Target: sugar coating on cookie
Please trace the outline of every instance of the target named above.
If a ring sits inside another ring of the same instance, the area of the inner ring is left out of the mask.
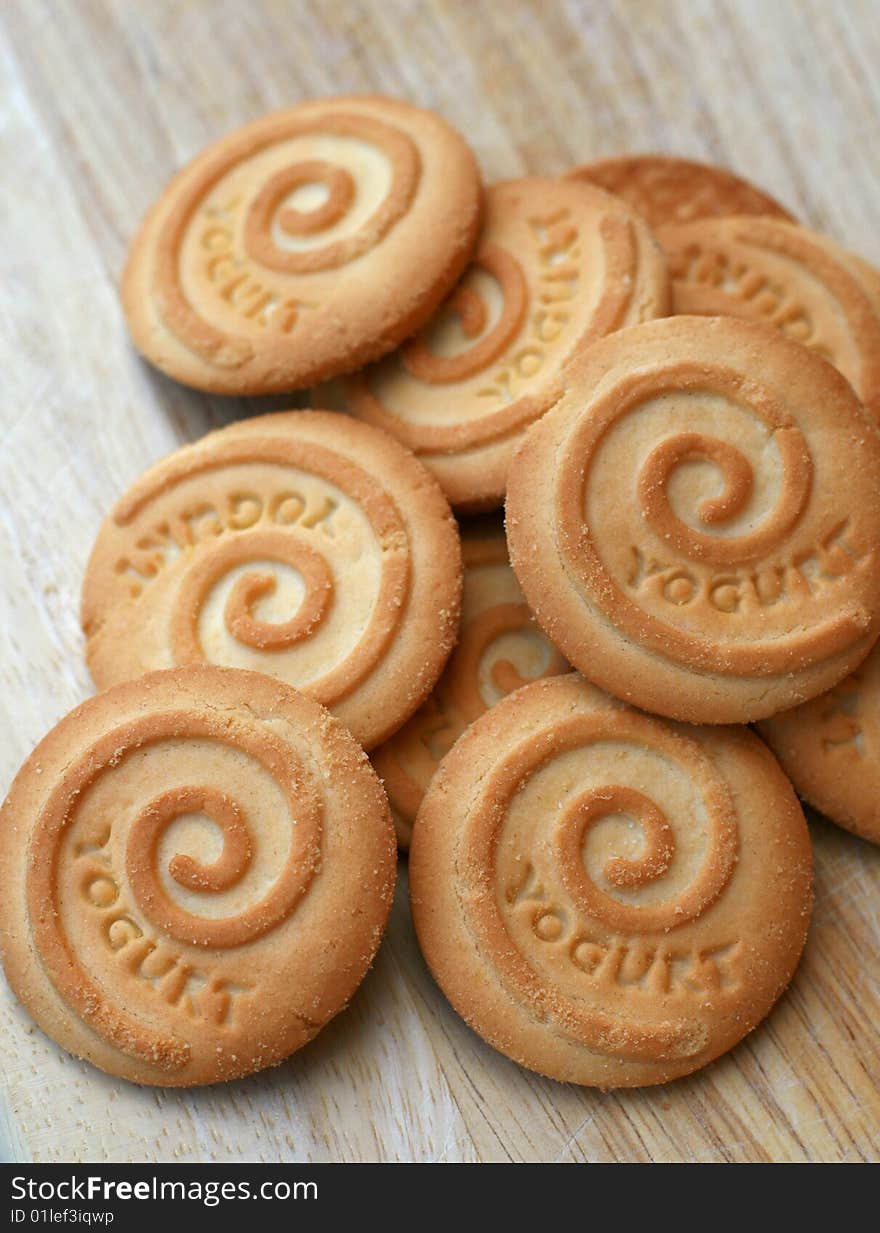
[[[805,821],[793,791],[766,747],[746,729],[683,727],[639,713],[570,674],[527,685],[473,723],[442,763],[426,794],[413,833],[409,865],[413,919],[425,959],[452,1005],[479,1035],[519,1064],[560,1080],[608,1088],[661,1083],[696,1070],[731,1048],[764,1018],[791,979],[804,945],[811,908],[811,849]]]
[[[467,512],[501,505],[511,456],[523,433],[562,394],[561,368],[573,350],[614,330],[671,311],[665,262],[646,224],[625,203],[589,186],[561,180],[529,178],[497,184],[487,189],[485,219],[474,262],[430,323],[391,357],[343,382],[342,401],[355,415],[389,431],[412,449],[437,477],[452,505]]]
[[[156,669],[203,662],[264,672],[305,691],[341,717],[362,744],[372,747],[395,731],[430,693],[454,644],[460,608],[461,566],[458,529],[435,479],[389,435],[332,412],[280,412],[236,423],[172,454],[139,478],[118,502],[99,532],[85,575],[81,611],[89,667],[99,689]]]
[[[464,577],[461,623],[458,642],[432,695],[399,731],[372,754],[372,763],[385,784],[397,828],[399,847],[408,848],[412,825],[424,793],[440,761],[467,726],[501,698],[531,680],[568,671],[569,665],[536,625],[509,564],[506,541],[500,518],[488,516],[461,524]]]
[[[871,415],[880,422],[880,274],[825,236],[779,219],[738,217],[706,220],[658,229],[658,236],[668,256],[673,283],[674,312],[684,314],[728,315],[766,323],[790,338],[820,353],[847,377]]]
[[[475,159],[462,137],[437,115],[406,103],[378,97],[321,99],[264,117],[212,145],[175,176],[146,218],[131,247],[122,287],[123,304],[134,342],[147,359],[177,380],[204,390],[237,396],[288,391],[354,368],[389,351],[425,322],[456,280],[471,256],[480,220],[481,188]]]
[[[144,1084],[188,1086],[235,1078],[278,1063],[309,1041],[347,1003],[369,968],[387,922],[397,870],[394,831],[384,793],[365,756],[343,725],[318,704],[266,676],[204,666],[151,674],[90,699],[55,726],[24,764],[0,813],[0,947],[7,978],[19,999],[47,1034],[69,1051],[114,1075]]]
[[[654,227],[675,223],[687,223],[697,219],[738,214],[770,216],[791,220],[791,214],[768,194],[725,168],[672,156],[644,154],[612,158],[580,166],[567,174],[570,178],[591,183],[624,199]]]
[[[801,797],[834,822],[869,841],[880,844],[880,668],[880,647],[876,646],[857,670],[826,694],[762,722],[758,727]]]
[[[822,693],[844,678],[867,654],[880,631],[880,439],[845,379],[824,359],[764,326],[726,318],[674,317],[624,330],[581,353],[567,370],[567,394],[527,436],[510,469],[507,508],[507,534],[513,567],[540,625],[569,661],[600,686],[644,709],[690,722],[724,723],[757,720]]]

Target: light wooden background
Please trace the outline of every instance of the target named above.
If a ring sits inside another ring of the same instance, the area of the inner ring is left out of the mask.
[[[3,215],[0,236],[0,410],[4,425],[0,455],[1,786],[3,790],[32,745],[61,715],[90,692],[76,616],[81,573],[93,535],[110,501],[142,468],[180,443],[253,408],[178,388],[138,362],[128,345],[114,285],[139,216],[175,168],[209,141],[263,112],[312,95],[380,90],[435,107],[470,137],[488,178],[554,172],[594,156],[653,147],[720,161],[748,174],[800,214],[879,263],[880,5],[869,0],[629,0],[623,3],[550,0],[371,0],[226,0],[4,0],[0,7],[0,164],[3,168]],[[405,871],[394,919],[376,966],[352,1006],[314,1044],[277,1071],[223,1087],[175,1095],[127,1086],[69,1058],[33,1028],[5,991],[0,999],[1,1129],[6,1158],[53,1160],[725,1161],[878,1159],[880,851],[816,820],[817,906],[808,952],[793,987],[765,1026],[730,1055],[699,1075],[663,1089],[613,1095],[559,1085],[524,1072],[482,1044],[449,1009],[420,962],[405,905]]]

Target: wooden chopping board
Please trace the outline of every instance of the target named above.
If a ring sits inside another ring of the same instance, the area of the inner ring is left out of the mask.
[[[652,148],[722,162],[754,178],[802,217],[879,264],[877,151],[880,137],[880,9],[869,0],[830,5],[821,0],[631,0],[615,3],[506,0],[217,2],[8,0],[0,9],[1,140],[5,182],[0,281],[3,447],[0,457],[1,788],[44,732],[91,690],[76,616],[81,575],[98,522],[114,498],[145,466],[176,446],[257,407],[184,390],[142,365],[129,347],[114,288],[128,240],[141,214],[173,170],[216,136],[266,111],[317,94],[382,91],[435,107],[469,136],[488,179],[563,170],[577,161]],[[421,963],[409,922],[404,864],[395,915],[377,964],[351,1007],[306,1050],[275,1071],[223,1087],[170,1093],[124,1085],[69,1057],[36,1030],[5,989],[0,997],[1,1132],[4,1159],[136,1161],[608,1161],[878,1160],[880,851],[814,818],[817,900],[812,936],[794,985],[765,1025],[726,1058],[693,1077],[661,1089],[610,1094],[564,1086],[525,1072],[488,1048],[452,1013]]]

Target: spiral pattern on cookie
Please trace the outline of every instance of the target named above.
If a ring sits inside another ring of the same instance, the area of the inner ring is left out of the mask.
[[[191,1046],[178,1036],[161,1032],[135,1002],[129,1007],[103,990],[119,978],[120,963],[144,997],[173,1007],[184,1001],[202,950],[210,950],[210,978],[200,983],[201,1014],[216,1025],[226,1022],[230,992],[243,967],[234,956],[240,947],[253,948],[292,917],[319,871],[322,851],[322,807],[309,775],[291,746],[258,721],[251,723],[200,707],[158,712],[129,720],[101,735],[64,769],[31,831],[26,897],[34,943],[49,981],[71,1010],[106,1041],[133,1058],[173,1071],[187,1065]],[[204,851],[206,825],[214,836],[216,856],[196,858],[186,851],[187,841]],[[286,816],[286,845],[278,840],[279,819]],[[158,952],[165,956],[157,971],[150,969]],[[154,791],[162,767],[163,789]]]
[[[266,557],[269,569],[252,569],[238,575],[228,594],[224,608],[224,622],[229,635],[238,642],[259,651],[287,649],[311,635],[321,623],[333,598],[333,581],[326,559],[306,541],[278,531],[243,533],[202,558],[186,577],[173,614],[171,638],[175,661],[180,664],[204,661],[206,657],[199,636],[199,613],[207,593],[235,567]],[[305,593],[294,615],[284,621],[266,621],[255,615],[255,603],[277,589],[277,577],[270,566],[279,564],[295,570],[303,580]]]
[[[282,332],[289,331],[307,301],[288,300],[271,286],[271,276],[308,275],[341,268],[370,251],[410,209],[421,175],[421,159],[415,142],[400,127],[374,116],[330,110],[318,116],[288,114],[223,144],[176,197],[158,236],[152,288],[164,323],[191,351],[221,368],[236,368],[252,358],[254,348],[247,338],[227,332],[195,306],[182,272],[181,251],[194,247],[201,276],[217,291],[217,308],[236,304],[246,320],[257,322],[270,316]],[[210,197],[214,218],[194,239],[192,218]],[[377,157],[387,170],[378,196],[364,167]],[[258,289],[256,273],[269,277]],[[324,157],[315,157],[315,149],[324,149]],[[245,303],[245,288],[252,292]]]
[[[489,220],[482,243],[464,279],[419,335],[401,348],[397,357],[346,380],[346,398],[355,414],[391,432],[418,454],[455,454],[502,441],[540,417],[558,395],[558,372],[573,344],[582,346],[620,327],[637,308],[633,298],[643,258],[632,218],[606,207],[607,198],[586,210],[569,188],[550,182],[528,180],[498,185],[489,191]],[[410,418],[409,412],[424,401],[432,413]],[[450,385],[458,386],[450,407]]]
[[[526,604],[510,602],[498,604],[481,612],[462,629],[460,640],[443,681],[443,696],[467,724],[484,713],[490,703],[487,691],[500,697],[510,693],[532,680],[566,671],[568,666],[558,651],[537,632],[531,612]],[[544,652],[537,666],[536,648]]]
[[[471,267],[483,271],[496,280],[501,295],[501,307],[496,320],[490,327],[490,307],[473,282],[462,282],[447,300],[442,312],[459,316],[462,332],[472,344],[451,355],[443,355],[431,349],[427,330],[402,348],[401,361],[411,376],[429,384],[441,384],[461,381],[473,376],[494,363],[520,330],[528,304],[528,289],[522,267],[514,255],[498,245],[484,242]]]
[[[774,676],[816,657],[827,657],[849,646],[862,632],[863,615],[845,610],[829,618],[820,612],[809,630],[787,630],[785,639],[756,639],[752,627],[739,638],[732,622],[737,616],[772,610],[794,592],[809,601],[810,583],[797,567],[810,554],[798,545],[797,534],[812,493],[814,463],[802,431],[771,390],[721,365],[679,363],[622,379],[605,392],[571,434],[560,462],[557,512],[572,574],[599,602],[618,627],[640,643],[681,664],[706,668],[720,674]],[[621,464],[633,470],[632,442],[643,432],[652,444],[640,447],[635,474],[635,502],[613,510],[593,508],[592,495]],[[842,525],[829,528],[820,550],[824,555],[821,567],[830,580],[857,562],[834,538],[843,534]],[[662,402],[668,394],[689,398],[679,426],[670,427]],[[720,612],[732,618],[723,639],[715,623]],[[605,524],[614,520],[613,535]]]
[[[729,787],[697,742],[636,712],[610,709],[601,713],[575,715],[537,732],[497,761],[481,784],[468,814],[456,864],[462,878],[461,903],[476,945],[517,1000],[576,1042],[598,1052],[632,1060],[673,1060],[696,1056],[707,1044],[707,1032],[689,992],[671,988],[667,954],[675,945],[674,933],[696,925],[725,891],[737,862],[738,828]],[[665,996],[670,1018],[655,1022],[614,1011],[621,966],[630,951],[638,951],[643,969],[630,978]],[[608,753],[614,754],[615,776],[608,776]]]
[[[190,458],[176,469],[172,464],[159,480],[138,484],[116,512],[117,526],[130,526],[158,499],[166,509],[170,499],[197,475],[223,483],[230,493],[223,504],[186,506],[173,520],[184,547],[165,567],[177,571],[168,624],[169,654],[174,665],[204,662],[257,669],[308,687],[311,695],[329,706],[349,694],[376,666],[396,632],[404,612],[410,584],[409,537],[396,504],[373,477],[357,465],[313,442],[228,440],[197,462]],[[143,556],[132,553],[119,559],[116,573],[141,579],[134,585],[139,603],[150,604],[151,561],[146,549]],[[254,465],[268,466],[271,485],[265,491],[248,489],[245,478]],[[364,573],[351,577],[359,563]]]

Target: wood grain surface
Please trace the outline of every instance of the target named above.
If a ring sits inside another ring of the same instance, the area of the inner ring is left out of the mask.
[[[879,263],[880,6],[871,0],[702,0],[609,2],[474,0],[189,1],[7,0],[0,7],[3,197],[0,287],[3,447],[0,453],[0,668],[3,690],[0,772],[3,789],[38,737],[91,690],[76,614],[82,571],[98,522],[118,492],[148,464],[181,443],[256,407],[179,388],[139,362],[128,343],[115,289],[127,244],[142,213],[174,170],[209,141],[266,111],[315,95],[379,90],[437,108],[473,142],[487,179],[559,171],[591,157],[650,148],[710,159],[750,175],[803,218]],[[376,965],[350,1009],[287,1065],[252,1079],[201,1091],[166,1093],[120,1083],[69,1057],[36,1030],[5,989],[0,1004],[3,1157],[26,1160],[185,1161],[753,1161],[878,1159],[880,850],[814,819],[818,903],[807,953],[793,986],[765,1025],[728,1056],[696,1076],[661,1089],[611,1094],[565,1086],[526,1073],[481,1043],[446,1005],[420,960],[407,914],[405,865],[393,923]]]

